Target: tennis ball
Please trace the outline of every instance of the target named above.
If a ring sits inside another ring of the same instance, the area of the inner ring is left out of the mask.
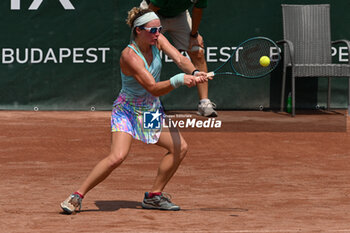
[[[270,60],[269,57],[265,56],[262,56],[259,61],[260,65],[264,67],[266,67],[270,64]]]

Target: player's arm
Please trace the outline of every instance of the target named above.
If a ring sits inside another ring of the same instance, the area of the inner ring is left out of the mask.
[[[128,76],[131,76],[137,80],[139,84],[145,88],[150,93],[155,96],[159,96],[164,95],[168,93],[174,89],[169,80],[160,82],[157,83],[152,75],[145,67],[144,61],[129,48],[126,48],[123,52],[120,61],[120,66],[123,73]]]
[[[195,67],[188,58],[184,56],[173,46],[171,44],[166,38],[166,37],[161,34],[160,34],[158,38],[158,48],[161,50],[174,61],[179,68],[183,71],[188,74],[192,74],[193,71],[197,69]]]
[[[139,84],[145,88],[150,93],[155,96],[161,96],[166,94],[175,89],[170,80],[163,81],[159,82],[155,82],[155,80],[151,73],[146,69],[143,60],[137,55],[129,48],[126,48],[123,52],[120,61],[120,66],[123,73],[128,76],[131,76],[137,80]],[[197,82],[203,82],[205,79],[195,80],[194,76],[188,75],[183,75],[183,85],[190,87],[195,86]]]

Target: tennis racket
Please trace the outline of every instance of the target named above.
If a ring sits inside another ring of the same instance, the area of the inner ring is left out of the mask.
[[[247,40],[241,43],[233,52],[231,56],[228,60],[213,71],[208,73],[208,76],[216,76],[233,75],[251,79],[260,78],[265,76],[274,70],[277,66],[281,58],[280,54],[280,50],[278,46],[271,39],[264,37],[255,37]]]

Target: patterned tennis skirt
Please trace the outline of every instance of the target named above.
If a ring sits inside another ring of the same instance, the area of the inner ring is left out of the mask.
[[[125,132],[131,135],[136,139],[149,144],[153,144],[157,143],[161,133],[161,128],[157,129],[145,129],[143,126],[143,116],[144,112],[155,112],[158,110],[161,115],[160,118],[161,119],[160,123],[162,123],[165,115],[163,108],[158,97],[155,97],[151,95],[147,95],[146,97],[131,97],[124,93],[120,93],[118,97],[113,104],[113,108],[111,118],[111,132]]]

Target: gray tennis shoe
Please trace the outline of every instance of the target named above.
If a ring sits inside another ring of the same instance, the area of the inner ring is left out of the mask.
[[[209,117],[217,117],[218,115],[216,111],[214,110],[216,107],[215,103],[214,103],[209,100],[209,101],[202,103],[204,102],[199,102],[198,109],[198,114],[202,116]]]
[[[68,214],[72,214],[73,213],[81,210],[82,200],[82,198],[77,194],[71,194],[67,199],[60,204],[61,207],[64,212]]]
[[[152,209],[165,210],[176,211],[180,210],[180,207],[171,202],[171,198],[170,195],[163,193],[159,195],[154,196],[151,198],[150,199],[149,194],[150,193],[146,192],[142,203],[142,208],[147,209]]]

